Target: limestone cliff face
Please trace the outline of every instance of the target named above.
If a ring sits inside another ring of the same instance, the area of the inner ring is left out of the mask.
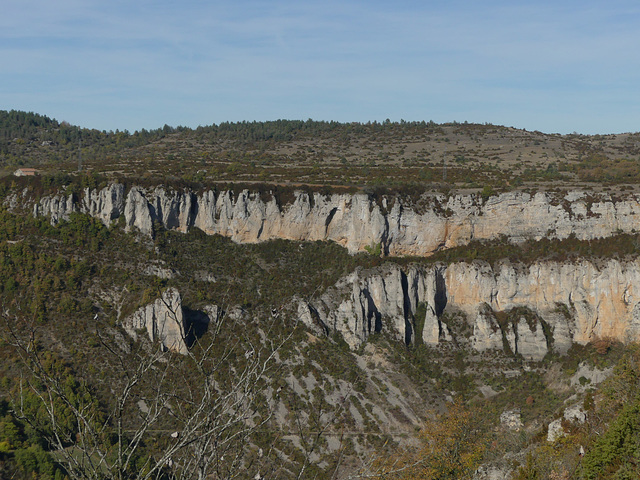
[[[355,349],[374,333],[387,330],[406,343],[415,342],[415,335],[420,333],[423,343],[435,344],[457,336],[458,332],[450,331],[444,322],[443,311],[458,311],[464,313],[473,333],[468,344],[477,351],[507,349],[530,360],[541,360],[550,349],[564,354],[574,342],[583,344],[597,337],[610,337],[625,342],[640,340],[640,261],[628,262],[611,260],[599,266],[586,261],[571,263],[542,262],[526,267],[505,262],[495,269],[483,262],[428,266],[414,266],[404,269],[392,264],[368,271],[359,270],[344,278],[318,299],[299,308],[299,312],[311,312],[301,320],[332,331],[340,332],[350,346]],[[424,323],[423,330],[416,332],[416,325]]]
[[[122,325],[127,333],[136,339],[140,330],[145,330],[152,342],[160,342],[164,348],[183,354],[187,354],[188,350],[206,331],[211,321],[215,324],[221,319],[224,313],[221,308],[216,305],[205,305],[202,310],[183,309],[181,296],[177,288],[170,288],[163,292],[159,299],[141,308],[123,320]]]
[[[440,269],[436,267],[428,269],[410,268],[405,272],[395,265],[389,265],[370,271],[358,270],[344,278],[317,300],[308,305],[304,301],[298,311],[303,312],[302,321],[312,326],[322,325],[327,331],[338,331],[352,348],[357,348],[373,333],[386,331],[399,340],[408,343],[415,341],[416,330],[413,316],[420,307],[424,314],[424,327],[420,333],[423,342],[430,344],[436,344],[447,335],[446,327],[440,323],[437,316],[443,308],[438,290],[441,277]],[[308,308],[312,315],[306,314]]]
[[[60,193],[43,197],[33,205],[33,216],[49,216],[52,226],[63,220],[69,220],[69,215],[74,212],[84,213],[100,220],[107,225],[120,216],[124,209],[124,185],[115,183],[99,190],[86,188],[83,193],[81,200],[77,200],[73,194]]]
[[[505,311],[518,307],[525,306],[537,312],[544,318],[549,318],[556,328],[575,342],[585,343],[596,337],[612,337],[624,341],[639,339],[640,263],[611,260],[599,266],[587,261],[572,263],[540,262],[528,267],[517,267],[505,262],[494,271],[487,264],[479,263],[466,264],[460,263],[450,265],[445,272],[448,301],[467,313],[475,313],[479,304],[487,303],[493,311]],[[562,317],[571,317],[571,324],[563,323]]]
[[[379,241],[385,231],[385,219],[378,209],[372,209],[367,197],[362,195],[336,195],[330,196],[314,195],[312,200],[305,192],[297,192],[294,203],[283,207],[279,206],[274,198],[262,199],[259,195],[244,191],[235,196],[230,192],[224,192],[216,196],[211,190],[196,197],[197,208],[193,226],[197,227],[209,234],[218,234],[229,237],[238,243],[252,243],[271,239],[310,240],[333,240],[354,252]]]
[[[101,189],[86,189],[79,198],[63,192],[41,198],[33,204],[16,194],[4,201],[12,209],[14,204],[32,205],[34,215],[48,215],[54,224],[76,212],[88,213],[107,224],[124,215],[125,229],[152,235],[155,223],[184,233],[194,226],[209,234],[219,234],[240,242],[257,242],[277,238],[303,241],[332,240],[355,252],[379,243],[387,255],[428,255],[441,248],[464,245],[474,239],[490,239],[504,236],[515,243],[529,238],[565,238],[572,234],[581,239],[604,237],[620,232],[640,231],[640,196],[630,195],[618,200],[605,194],[509,192],[483,200],[476,195],[426,196],[417,203],[384,197],[375,199],[364,194],[349,195],[296,192],[291,202],[283,206],[271,195],[248,192],[195,192],[158,187],[150,189],[113,184]],[[435,344],[452,336],[441,316],[446,305],[465,313],[474,333],[471,344],[477,351],[507,348],[528,358],[539,359],[551,349],[565,353],[573,342],[585,343],[596,337],[612,337],[623,341],[640,340],[640,263],[611,261],[599,266],[586,261],[571,263],[540,262],[528,267],[505,262],[494,268],[482,262],[403,268],[389,265],[375,272],[355,271],[319,299],[299,307],[300,318],[315,329],[339,331],[353,348],[363,343],[371,333],[386,330],[409,344],[418,333],[426,344]],[[529,312],[506,318],[505,314],[525,306]]]
[[[464,245],[475,239],[492,239],[504,236],[514,242],[532,238],[566,238],[573,233],[579,240],[606,237],[618,232],[640,231],[640,197],[632,195],[617,200],[606,194],[588,195],[584,192],[544,193],[509,192],[483,200],[477,195],[425,196],[418,203],[389,197],[375,199],[364,194],[331,194],[296,192],[291,203],[281,206],[272,196],[244,191],[239,193],[206,191],[198,193],[159,187],[148,189],[132,186],[125,197],[123,185],[113,184],[101,190],[87,190],[80,201],[61,194],[44,197],[34,207],[34,215],[51,215],[52,223],[74,211],[85,212],[106,222],[124,215],[127,229],[152,235],[154,221],[167,228],[185,232],[190,228],[197,227],[209,234],[220,234],[241,243],[251,243],[273,239],[307,240],[330,240],[345,246],[351,253],[379,243],[387,255],[428,255],[439,249]]]
[[[33,206],[33,216],[49,216],[51,225],[56,225],[62,220],[69,220],[69,215],[78,210],[72,194],[67,195],[61,194],[55,194],[57,195],[43,197],[40,201]]]
[[[107,225],[121,216],[124,208],[124,185],[115,183],[100,190],[85,188],[80,207],[80,211],[100,220]]]
[[[128,333],[135,338],[139,330],[145,329],[152,342],[160,342],[166,348],[183,354],[187,352],[186,337],[186,328],[183,314],[180,294],[177,290],[172,288],[164,292],[161,298],[139,309],[123,321],[123,326]]]

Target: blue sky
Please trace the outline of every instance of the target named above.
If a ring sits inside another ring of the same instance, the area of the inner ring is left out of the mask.
[[[88,128],[131,130],[182,125],[193,127],[226,121],[290,119],[361,121],[389,119],[485,122],[547,132],[616,133],[640,130],[640,3],[633,1],[403,1],[300,0],[246,1],[48,0],[0,0],[0,108],[33,111]]]

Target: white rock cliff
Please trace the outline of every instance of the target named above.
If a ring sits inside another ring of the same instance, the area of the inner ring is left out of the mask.
[[[419,208],[414,202],[393,197],[374,198],[365,194],[324,194],[295,191],[292,203],[280,205],[273,196],[245,191],[237,193],[208,190],[198,193],[161,187],[150,189],[132,186],[124,198],[124,186],[113,183],[101,190],[86,190],[82,199],[74,201],[73,197],[59,193],[41,198],[33,210],[35,215],[51,215],[52,223],[74,211],[81,211],[107,222],[124,215],[127,229],[152,235],[153,223],[158,222],[166,228],[185,232],[194,226],[209,234],[220,234],[241,243],[252,243],[273,239],[308,240],[331,240],[344,246],[352,253],[379,243],[387,255],[428,255],[439,249],[464,245],[475,239],[494,239],[503,236],[514,242],[545,237],[562,239],[574,234],[579,240],[605,237],[618,233],[640,231],[640,197],[630,194],[618,200],[607,194],[587,194],[583,192],[545,193],[510,192],[491,197],[485,202],[476,194],[446,196],[434,195],[422,197]]]
[[[139,331],[144,329],[152,342],[160,342],[166,348],[183,354],[187,352],[186,337],[186,328],[183,314],[180,293],[172,288],[165,291],[159,299],[139,309],[123,321],[123,328],[136,339]]]
[[[528,266],[502,263],[495,269],[485,262],[457,263],[449,265],[411,266],[403,270],[399,265],[391,264],[365,271],[359,270],[345,277],[319,298],[299,308],[299,312],[315,311],[315,318],[300,315],[303,321],[340,333],[352,348],[356,348],[376,332],[387,331],[406,343],[415,342],[415,335],[420,333],[423,343],[436,344],[456,335],[441,321],[444,310],[462,312],[473,330],[470,345],[478,351],[508,349],[530,360],[540,360],[551,350],[565,354],[573,342],[583,344],[597,338],[609,337],[623,342],[640,341],[640,261],[611,260],[599,266],[586,261],[572,263],[541,262]],[[417,323],[423,323],[422,332],[415,332]]]
[[[80,198],[63,192],[43,197],[31,205],[34,215],[48,215],[54,224],[76,212],[84,212],[107,224],[124,215],[125,229],[152,235],[155,223],[184,233],[195,226],[208,234],[220,234],[240,243],[279,239],[306,241],[327,240],[338,242],[354,253],[379,244],[385,254],[427,256],[439,249],[463,245],[475,239],[506,238],[514,243],[529,239],[577,237],[586,240],[640,231],[640,197],[632,194],[616,199],[607,194],[508,192],[483,201],[478,195],[426,196],[418,203],[393,197],[376,198],[363,194],[324,194],[296,191],[290,204],[282,205],[270,194],[206,190],[198,193],[161,187],[151,189],[133,186],[127,190],[117,182],[102,189],[86,189]],[[500,263],[494,267],[482,262],[405,268],[388,265],[374,272],[357,271],[342,279],[334,288],[315,301],[300,307],[300,318],[317,329],[340,332],[353,349],[364,342],[370,334],[385,330],[406,343],[415,341],[416,334],[428,345],[444,341],[451,335],[441,317],[445,307],[465,313],[473,332],[471,345],[478,351],[505,348],[533,360],[542,358],[549,350],[566,352],[573,342],[585,343],[597,337],[609,337],[626,342],[640,339],[640,262],[610,260],[599,265],[585,260],[567,263],[541,262],[528,266]],[[533,313],[504,321],[505,313],[524,306]],[[416,324],[425,325],[416,333]],[[18,194],[11,197],[17,204]]]

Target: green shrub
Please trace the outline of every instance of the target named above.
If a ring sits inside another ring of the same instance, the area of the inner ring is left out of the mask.
[[[16,463],[19,469],[26,473],[34,473],[39,474],[37,478],[46,479],[52,479],[56,473],[56,465],[50,455],[39,446],[35,445],[24,449],[17,449],[14,454]]]
[[[486,202],[490,197],[496,194],[496,193],[492,186],[488,185],[485,185],[482,190],[480,195],[481,195],[482,200]]]
[[[632,405],[625,407],[620,413],[604,435],[600,437],[584,457],[582,464],[582,477],[587,480],[597,480],[603,478],[640,478],[640,403],[636,402]],[[627,476],[632,472],[633,476]]]
[[[382,245],[379,241],[377,243],[366,246],[364,248],[370,255],[378,257],[381,256],[382,252]]]

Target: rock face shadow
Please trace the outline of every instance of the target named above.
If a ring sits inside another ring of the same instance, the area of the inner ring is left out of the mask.
[[[407,277],[405,273],[401,271],[400,275],[401,285],[403,293],[403,308],[405,323],[405,335],[404,341],[407,346],[411,344],[413,340],[414,332],[412,317],[410,314],[411,310],[411,303],[408,294],[408,281]]]
[[[188,348],[191,348],[195,342],[207,332],[210,321],[209,317],[205,312],[198,310],[193,310],[184,306],[182,307],[183,313],[183,317],[185,332],[185,342]]]
[[[363,291],[363,294],[366,300],[367,304],[367,332],[372,333],[380,333],[382,330],[382,318],[381,314],[378,310],[373,299],[369,290],[365,288]]]
[[[436,284],[436,289],[434,299],[434,307],[435,313],[438,318],[442,315],[446,307],[447,303],[447,295],[445,278],[444,278],[442,270],[438,269],[436,272],[436,276],[435,280]]]

